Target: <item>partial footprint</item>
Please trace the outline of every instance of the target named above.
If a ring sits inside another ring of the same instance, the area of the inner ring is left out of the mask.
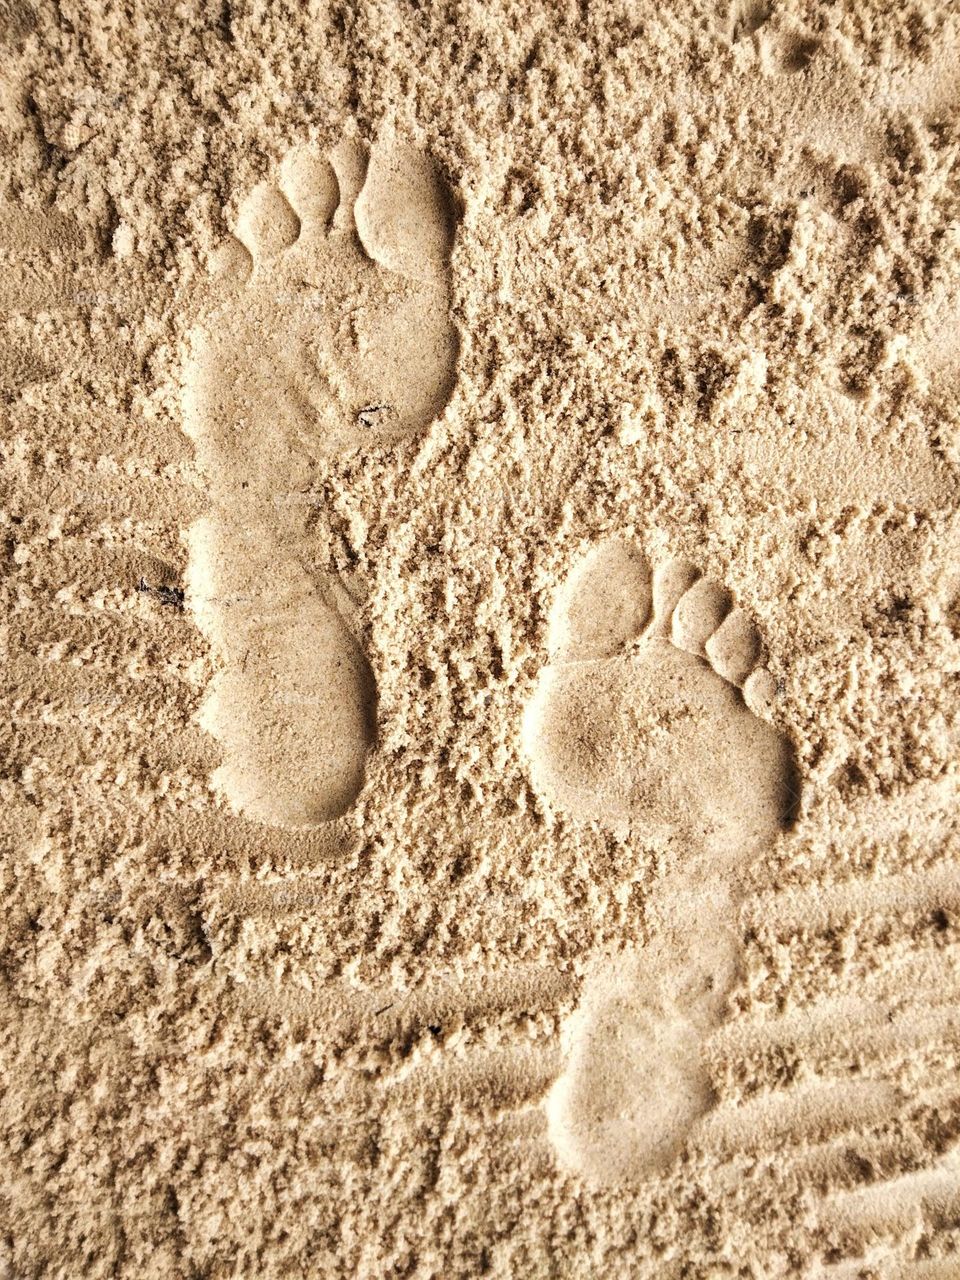
[[[756,668],[760,643],[746,614],[732,607],[728,594],[684,562],[672,561],[653,573],[639,551],[615,540],[595,548],[567,585],[552,624],[549,643],[553,664],[545,671],[525,717],[524,736],[535,786],[549,802],[575,817],[624,832],[631,828],[716,857],[732,854],[741,859],[767,843],[783,825],[795,792],[791,750],[784,737],[753,712],[769,695],[770,676]]]
[[[221,254],[211,304],[194,339],[186,393],[186,425],[207,480],[211,513],[191,531],[190,599],[222,665],[205,706],[205,723],[222,743],[225,759],[214,780],[234,808],[263,821],[302,826],[330,820],[346,811],[360,790],[375,728],[375,697],[370,670],[342,616],[346,594],[313,572],[308,549],[311,484],[322,456],[390,443],[421,430],[442,412],[453,389],[458,343],[450,312],[449,256],[454,229],[451,197],[429,159],[407,147],[345,143],[328,160],[306,149],[288,155],[278,185],[262,184],[242,206],[234,240]]]
[[[726,922],[730,907],[728,900],[692,893],[672,903],[678,918],[664,925],[650,946],[600,964],[586,981],[580,1006],[563,1031],[564,1070],[545,1100],[548,1130],[558,1157],[565,1166],[597,1183],[625,1183],[668,1169],[696,1125],[714,1106],[714,1090],[700,1050],[706,1039],[723,1022],[728,994],[737,977],[737,938]]]
[[[670,1164],[714,1098],[699,1047],[723,1019],[727,995],[737,976],[737,872],[790,824],[798,795],[793,756],[788,740],[757,715],[771,695],[769,674],[756,666],[761,648],[752,623],[723,590],[683,562],[673,561],[653,572],[639,550],[615,540],[596,547],[572,578],[559,602],[548,639],[553,663],[544,674],[526,715],[523,735],[535,786],[548,803],[577,818],[662,846],[667,869],[655,940],[647,947],[601,965],[587,982],[581,1007],[566,1032],[566,1068],[547,1100],[548,1126],[562,1162],[596,1181],[617,1181],[645,1176]]]

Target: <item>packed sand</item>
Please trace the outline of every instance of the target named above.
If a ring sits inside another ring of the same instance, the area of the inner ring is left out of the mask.
[[[100,1278],[493,1277],[958,1280],[960,1263],[960,7],[934,0],[684,0],[679,5],[576,0],[85,5],[0,3],[0,279],[4,640],[0,1277]]]

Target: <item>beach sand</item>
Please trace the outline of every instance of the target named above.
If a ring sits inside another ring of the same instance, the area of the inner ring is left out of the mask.
[[[11,0],[0,6],[0,360],[3,559],[0,1271],[2,1278],[557,1277],[957,1280],[960,1268],[960,9],[934,0],[683,0],[676,5],[576,0],[82,5]]]

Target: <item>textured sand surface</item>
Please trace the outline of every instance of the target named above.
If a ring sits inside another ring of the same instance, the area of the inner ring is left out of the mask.
[[[960,8],[936,1],[364,2],[85,5],[0,2],[0,331],[3,713],[0,723],[0,1277],[557,1277],[958,1280],[960,1247]]]

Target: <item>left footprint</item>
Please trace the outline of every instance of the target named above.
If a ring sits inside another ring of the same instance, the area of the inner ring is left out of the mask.
[[[192,343],[184,417],[208,484],[209,513],[190,531],[189,598],[221,664],[204,707],[204,724],[223,746],[223,761],[213,780],[232,807],[257,820],[302,828],[343,814],[358,796],[375,733],[375,692],[372,674],[338,606],[349,597],[314,571],[309,558],[310,493],[316,465],[323,457],[399,440],[426,427],[444,408],[453,390],[458,343],[450,312],[449,254],[455,229],[450,195],[428,157],[408,148],[344,143],[328,159],[303,149],[287,156],[278,185],[256,187],[240,211],[234,241],[223,251],[210,305]]]

